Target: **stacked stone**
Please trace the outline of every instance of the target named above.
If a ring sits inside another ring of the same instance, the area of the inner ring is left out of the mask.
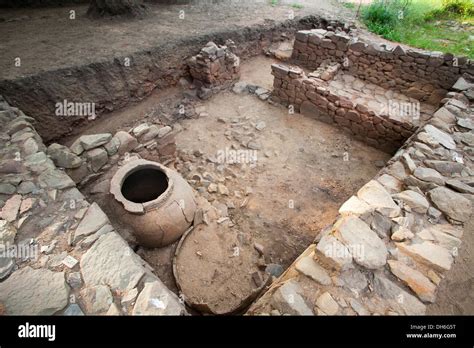
[[[194,84],[198,87],[210,88],[227,87],[240,78],[240,59],[232,51],[233,42],[229,40],[224,46],[219,46],[212,42],[209,42],[205,47],[201,49],[200,53],[190,58],[188,62],[190,73],[194,80]]]
[[[341,206],[338,217],[334,225],[322,231],[316,242],[309,247],[257,303],[250,308],[249,314],[268,313],[274,315],[420,315],[425,313],[427,303],[435,302],[437,289],[445,274],[451,267],[460,247],[465,224],[472,218],[474,197],[474,97],[470,92],[474,89],[474,84],[461,82],[457,92],[450,92],[441,107],[427,124],[416,132],[381,172]]]
[[[57,167],[66,169],[66,171],[76,184],[84,185],[105,172],[114,165],[119,162],[120,158],[130,156],[137,152],[141,157],[163,163],[173,160],[176,156],[176,149],[175,136],[179,130],[178,128],[173,129],[169,126],[155,125],[149,125],[144,123],[132,128],[129,132],[119,131],[113,136],[109,133],[86,135],[80,137],[69,147],[54,143],[47,148],[47,153],[53,161]]]
[[[315,77],[307,77],[301,68],[288,67],[275,63],[272,67],[272,73],[275,77],[272,100],[287,105],[293,105],[295,109],[304,115],[332,124],[336,124],[356,138],[380,149],[391,152],[399,148],[407,138],[412,135],[417,126],[410,118],[403,119],[392,117],[387,111],[373,110],[368,109],[365,105],[355,104],[348,98],[334,94],[328,87],[327,82]]]
[[[24,115],[20,110],[10,107],[0,96],[0,293],[0,304],[1,314],[14,315],[50,315],[55,314],[70,315],[97,314],[120,315],[124,314],[179,315],[185,313],[184,307],[177,297],[150,271],[150,267],[136,254],[113,228],[107,216],[96,203],[90,204],[76,187],[74,182],[64,171],[56,168],[55,161],[67,167],[72,167],[85,160],[61,145],[47,147],[47,152],[52,154],[54,161],[45,153],[46,147],[32,125],[33,119]],[[76,143],[76,148],[82,146],[84,152],[96,149],[109,149],[113,138],[109,135],[87,137]],[[162,128],[158,139],[162,139],[171,132]],[[161,305],[155,306],[150,299],[160,299]],[[139,139],[143,140],[145,133],[142,125]],[[28,236],[27,240],[19,240],[20,236]],[[118,143],[117,147],[119,152],[123,143]],[[148,132],[154,132],[151,126]]]
[[[332,62],[330,61],[323,61],[317,69],[308,75],[309,77],[313,77],[325,81],[330,81],[334,79],[339,71],[341,67],[341,64]]]
[[[320,29],[297,32],[292,58],[307,68],[316,69],[325,60],[330,59],[343,64],[344,69],[348,70],[353,75],[383,87],[398,91],[410,97],[436,105],[457,79],[465,73],[474,75],[474,64],[468,59],[464,57],[455,57],[451,54],[445,54],[438,52],[425,52],[410,50],[405,50],[398,45],[394,48],[374,43],[366,43],[354,38],[350,38],[346,33],[336,33]]]
[[[292,58],[293,59],[309,69],[316,70],[324,61],[328,60],[340,63],[343,63],[346,56],[348,43],[351,38],[349,35],[343,32],[337,33],[323,29],[315,29],[311,30],[305,30],[299,31],[296,35],[293,49]]]

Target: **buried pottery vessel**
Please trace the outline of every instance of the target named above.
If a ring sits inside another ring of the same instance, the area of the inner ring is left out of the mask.
[[[186,181],[176,172],[158,163],[141,159],[128,162],[116,172],[111,181],[110,189],[115,205],[119,210],[117,215],[123,223],[131,227],[137,240],[140,245],[151,248],[165,246],[172,243],[181,237],[193,222],[196,206],[192,189]]]

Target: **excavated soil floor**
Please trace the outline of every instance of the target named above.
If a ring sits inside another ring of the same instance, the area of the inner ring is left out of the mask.
[[[384,165],[391,156],[353,139],[336,128],[298,114],[291,114],[283,106],[274,106],[251,95],[245,95],[224,91],[201,103],[209,116],[179,121],[184,130],[176,136],[178,153],[192,156],[193,168],[202,167],[217,183],[221,182],[228,189],[229,194],[209,193],[207,189],[191,181],[198,197],[216,207],[223,214],[214,218],[226,220],[216,225],[201,225],[182,242],[176,263],[181,289],[190,302],[203,304],[204,309],[213,313],[227,313],[245,308],[245,300],[266,281],[265,265],[286,269],[312,241],[323,228],[333,222],[341,205]],[[106,117],[114,122],[100,121],[86,130],[85,135],[112,130],[124,125],[130,125],[154,109],[159,102],[166,103],[166,98],[172,99],[177,89],[157,93],[141,103]],[[172,272],[172,261],[177,243],[159,250],[138,248],[138,252],[152,267],[170,289],[177,291]],[[271,64],[276,60],[260,56],[242,63],[242,81],[268,88],[272,86]],[[256,161],[232,164],[224,163],[225,174],[221,173],[208,159],[231,150],[253,151],[241,145],[251,140],[258,149],[247,154],[256,156]],[[99,204],[110,217],[117,230],[133,243],[132,232],[116,222],[114,210],[110,207],[107,194],[90,194],[90,185],[82,190]],[[196,171],[181,173],[188,181]],[[254,279],[258,272],[262,279]]]

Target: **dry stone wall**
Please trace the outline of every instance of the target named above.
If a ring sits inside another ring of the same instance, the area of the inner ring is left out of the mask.
[[[340,63],[343,69],[355,76],[386,88],[398,91],[410,97],[436,105],[444,96],[458,78],[465,74],[474,75],[474,63],[465,57],[455,57],[451,54],[445,54],[438,52],[429,52],[409,49],[405,50],[400,46],[392,47],[371,42],[367,43],[357,38],[352,37],[345,33],[337,33],[320,29],[300,31],[296,34],[292,58],[303,66],[310,69],[317,69],[322,62],[328,59]]]
[[[275,77],[272,98],[274,102],[282,103],[287,106],[292,106],[303,115],[310,116],[331,124],[336,124],[346,131],[352,134],[358,139],[376,147],[390,152],[399,148],[408,137],[412,135],[418,125],[419,119],[415,119],[409,116],[404,118],[391,115],[388,110],[384,111],[370,109],[365,105],[353,103],[350,99],[338,95],[329,89],[327,82],[320,77],[332,77],[335,72],[334,65],[330,65],[327,70],[308,77],[301,68],[274,64],[272,68],[272,73]]]
[[[65,169],[67,173],[80,187],[94,180],[119,163],[121,158],[126,160],[138,155],[139,157],[162,163],[167,163],[174,160],[176,156],[176,147],[175,136],[180,130],[178,124],[174,127],[155,124],[141,123],[127,131],[121,130],[113,135],[109,133],[82,135],[69,147],[54,143],[47,148],[47,153],[58,167]]]
[[[237,48],[232,40],[227,40],[225,45],[219,46],[212,42],[207,43],[205,47],[201,49],[200,53],[195,56],[191,57],[188,61],[189,70],[195,86],[199,88],[197,95],[204,99],[211,95],[212,91],[217,91],[222,88],[229,88],[234,82],[240,78],[240,58],[232,52]]]
[[[64,167],[74,166],[85,160],[66,148],[56,144],[46,148],[34,127],[34,119],[25,115],[21,110],[11,107],[0,96],[0,310],[0,314],[15,315],[82,315],[87,314],[106,315],[181,315],[186,313],[184,305],[152,272],[152,268],[134,252],[112,226],[107,216],[95,202],[88,202],[65,171],[59,168],[55,163]],[[86,152],[100,149],[102,153],[113,145],[117,145],[119,154],[128,148],[123,148],[124,144],[111,143],[115,138],[108,134],[80,138],[73,148],[82,147]],[[88,154],[89,164],[95,169],[97,159]],[[127,139],[136,139],[126,132]],[[108,155],[102,155],[104,163]],[[134,127],[132,134],[137,133]]]
[[[474,83],[460,78],[431,119],[417,130],[381,171],[340,207],[338,217],[334,224],[321,232],[317,239],[248,311],[249,315],[264,314],[279,315],[420,315],[425,313],[427,304],[435,302],[437,290],[445,275],[451,268],[461,246],[464,226],[472,218],[474,198]]]

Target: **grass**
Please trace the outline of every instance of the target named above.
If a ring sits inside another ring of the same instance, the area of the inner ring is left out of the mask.
[[[474,12],[454,13],[446,10],[443,6],[443,0],[376,0],[371,5],[363,7],[362,17],[369,30],[378,34],[390,40],[407,44],[411,46],[433,51],[449,52],[456,55],[474,58],[474,41],[468,39],[474,35]],[[473,26],[461,30],[448,25],[452,21],[459,23],[469,23]],[[444,0],[451,2],[462,2],[466,0]]]
[[[290,5],[292,6],[290,7],[297,9],[302,9],[304,6],[302,4],[294,3]],[[270,0],[270,4],[271,6],[275,6],[279,5],[279,0]]]
[[[304,6],[300,4],[295,3],[291,5],[292,7],[298,9],[302,9]]]
[[[355,8],[355,4],[352,2],[344,2],[342,3],[343,7],[350,9],[354,9]]]
[[[408,45],[432,51],[449,52],[461,56],[467,56],[470,58],[474,58],[474,41],[469,41],[469,36],[474,34],[474,33],[469,34],[467,31],[456,30],[450,29],[450,27],[441,26],[435,22],[425,22],[415,27],[417,28],[399,30],[395,33],[397,41],[408,44]]]

